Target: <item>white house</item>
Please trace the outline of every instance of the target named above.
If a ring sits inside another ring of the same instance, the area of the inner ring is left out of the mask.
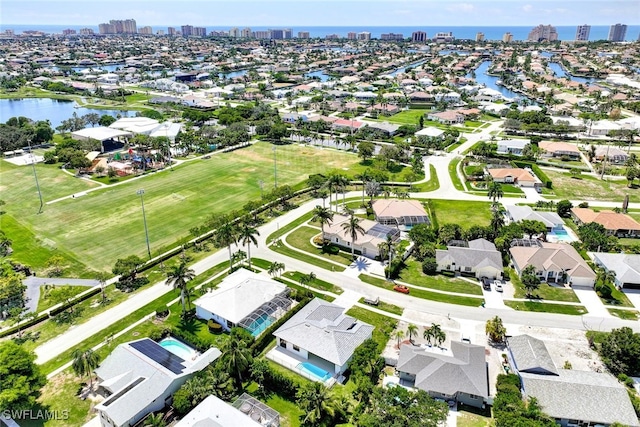
[[[280,364],[279,352],[289,355],[295,360],[300,362],[301,366],[296,366],[294,370],[309,371],[315,373],[311,378],[320,381],[327,381],[319,373],[324,372],[335,378],[345,371],[357,347],[372,336],[373,326],[345,314],[345,308],[320,299],[315,298],[272,334],[277,338],[276,348],[267,356]]]
[[[631,289],[640,289],[640,255],[635,254],[613,253],[605,253],[597,252],[590,254],[595,264],[603,268],[607,271],[616,273],[614,282],[617,287]]]
[[[291,308],[292,302],[288,297],[290,289],[283,284],[248,270],[241,268],[225,278],[215,290],[206,294],[194,301],[197,317],[207,320],[211,319],[220,324],[227,331],[236,326],[243,327],[256,336],[262,332]]]
[[[606,136],[612,131],[618,130],[622,128],[622,126],[615,122],[608,120],[602,120],[593,122],[589,128],[588,134],[591,136]]]
[[[518,222],[524,220],[532,220],[539,221],[545,224],[547,231],[560,230],[564,229],[564,221],[556,212],[535,211],[529,206],[506,205],[506,215],[511,222]]]
[[[447,246],[446,250],[436,249],[436,253],[437,271],[451,271],[464,273],[475,276],[476,278],[487,277],[493,279],[501,279],[503,270],[502,259],[500,252],[496,248],[494,244],[484,239],[478,239],[467,242],[467,246]]]
[[[176,427],[234,427],[238,426],[247,427],[279,427],[280,424],[279,413],[259,401],[244,393],[232,405],[211,394],[187,414],[174,426]]]
[[[530,144],[530,141],[525,139],[508,139],[506,140],[501,140],[497,141],[497,153],[502,154],[511,154],[521,156],[526,145]]]
[[[98,387],[108,396],[95,407],[102,427],[124,427],[133,426],[149,413],[161,410],[169,403],[174,393],[193,375],[206,367],[220,356],[220,351],[216,348],[211,348],[204,353],[187,360],[171,352],[158,343],[148,338],[144,338],[139,340],[121,344],[105,359],[95,371],[99,379]]]
[[[348,222],[349,218],[345,216],[336,214],[333,220],[329,226],[325,226],[325,239],[339,246],[350,249],[353,244],[355,251],[366,257],[374,259],[380,254],[378,244],[386,242],[387,236],[391,236],[394,241],[400,237],[400,231],[395,227],[391,227],[366,219],[361,220],[359,224],[365,231],[364,235],[358,233],[355,242],[352,242],[352,238],[348,231],[341,226]]]

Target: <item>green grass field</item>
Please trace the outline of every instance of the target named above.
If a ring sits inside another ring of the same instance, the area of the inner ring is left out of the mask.
[[[562,199],[577,200],[603,200],[622,201],[625,195],[629,195],[631,203],[640,201],[640,188],[628,188],[626,180],[604,181],[591,176],[583,175],[578,179],[572,178],[568,172],[558,172],[549,170],[545,170],[546,175],[553,181],[553,191],[555,195]]]
[[[438,220],[440,226],[447,223],[459,224],[466,229],[474,225],[487,226],[490,224],[491,218],[490,202],[466,201],[458,201],[433,199],[431,202],[434,212]]]
[[[32,233],[35,240],[48,242],[49,246],[70,254],[96,270],[109,269],[117,258],[134,254],[145,257],[146,248],[140,197],[135,192],[142,187],[145,191],[144,204],[152,253],[158,254],[188,235],[188,229],[202,224],[209,215],[241,208],[247,201],[260,198],[259,180],[263,180],[267,190],[273,185],[273,172],[274,166],[272,146],[266,143],[258,143],[248,148],[214,156],[207,160],[198,160],[138,179],[45,206],[41,214],[37,214],[39,204],[31,168],[13,166],[3,161],[0,173],[2,197],[7,203],[4,209],[24,227]],[[277,147],[277,176],[279,185],[300,183],[311,174],[336,169],[357,174],[359,168],[357,155],[344,152],[292,145]],[[98,184],[67,175],[54,166],[38,165],[38,176],[45,202],[90,189]]]

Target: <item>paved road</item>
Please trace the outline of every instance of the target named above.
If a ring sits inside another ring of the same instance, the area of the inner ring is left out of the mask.
[[[623,326],[629,326],[640,332],[640,323],[589,314],[582,316],[573,316],[544,313],[521,312],[503,308],[496,304],[486,308],[451,305],[422,299],[386,290],[369,285],[348,273],[332,272],[274,252],[266,248],[266,239],[268,235],[313,209],[317,205],[322,205],[322,199],[310,201],[258,228],[260,233],[258,248],[252,248],[252,256],[284,263],[287,270],[294,270],[306,273],[313,271],[320,279],[337,284],[349,292],[348,302],[356,300],[356,294],[373,298],[378,297],[382,300],[402,307],[446,317],[479,321],[483,322],[498,314],[506,323],[533,326],[567,328],[584,330],[588,329],[607,330]],[[37,362],[44,363],[102,330],[131,313],[170,291],[170,287],[160,282],[132,296],[120,304],[73,328],[36,348]],[[434,165],[440,182],[440,189],[429,193],[412,193],[412,198],[428,198],[462,200],[478,200],[487,201],[486,197],[468,194],[456,190],[451,181],[448,171],[449,162],[459,155],[455,153],[448,153],[437,156],[429,156],[426,163]],[[198,274],[228,259],[226,248],[213,254],[195,264],[192,268]],[[468,139],[457,151],[462,152],[481,139],[490,140],[490,132],[499,128],[501,122],[495,122],[481,132],[465,135]],[[502,203],[521,202],[533,202],[540,196],[526,193],[527,197],[518,199],[503,198]],[[619,202],[589,202],[593,206],[609,207],[620,206]],[[347,197],[361,197],[361,191],[347,193]],[[640,204],[634,203],[629,207],[640,208]],[[575,205],[581,201],[572,201]]]

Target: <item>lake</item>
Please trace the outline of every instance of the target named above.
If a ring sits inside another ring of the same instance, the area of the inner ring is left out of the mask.
[[[559,63],[553,62],[548,62],[548,68],[552,70],[557,77],[566,77],[570,79],[579,83],[592,83],[597,79],[591,78],[587,78],[576,76],[572,76],[567,74]]]
[[[91,113],[95,113],[101,115],[106,115],[126,117],[133,117],[137,113],[134,111],[104,110],[87,108],[82,107],[74,108],[77,104],[73,101],[62,100],[58,100],[47,98],[27,98],[23,99],[0,99],[0,116],[5,123],[9,118],[22,116],[27,117],[35,121],[44,120],[49,120],[53,129],[61,124],[62,121],[71,118],[74,112],[80,116]]]
[[[317,70],[319,71],[315,71],[308,73],[306,73],[305,76],[307,78],[316,78],[320,79],[321,82],[325,82],[329,80],[330,76],[326,74],[324,70]]]

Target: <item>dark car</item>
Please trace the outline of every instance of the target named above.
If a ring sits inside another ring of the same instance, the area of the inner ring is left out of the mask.
[[[487,277],[483,277],[481,278],[482,284],[482,286],[484,290],[491,291],[491,282]]]
[[[403,285],[395,285],[393,288],[394,291],[403,293],[408,294],[409,294],[410,291],[408,287]]]

